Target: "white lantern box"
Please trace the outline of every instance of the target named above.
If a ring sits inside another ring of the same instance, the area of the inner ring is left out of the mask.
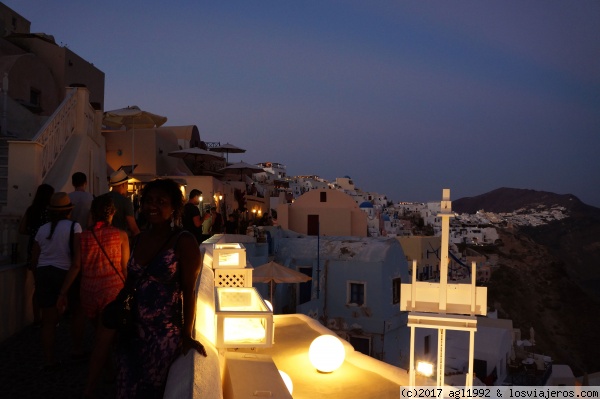
[[[271,347],[273,343],[273,314],[257,291],[254,287],[215,287],[215,312],[217,331],[216,348],[250,348]]]
[[[224,244],[215,244],[213,251],[213,268],[228,267],[245,268],[247,263],[246,258],[246,250],[242,243],[228,243]]]
[[[252,287],[252,274],[253,268],[247,264],[246,253],[245,247],[239,243],[229,243],[225,244],[215,244],[212,253],[204,255],[212,262],[211,267],[213,268],[215,277],[215,287]]]

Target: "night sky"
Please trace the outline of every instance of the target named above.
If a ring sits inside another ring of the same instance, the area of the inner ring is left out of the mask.
[[[202,140],[228,142],[248,150],[245,154],[231,154],[230,161],[284,163],[289,175],[314,174],[330,180],[347,175],[363,190],[378,192],[395,201],[440,201],[443,188],[451,188],[452,199],[482,194],[499,187],[523,188],[573,194],[589,205],[600,206],[600,1],[524,1],[209,1],[113,1],[63,0],[51,3],[46,0],[15,0],[3,2],[31,21],[31,31],[52,34],[59,45],[65,45],[106,73],[105,111],[132,105],[168,117],[167,125],[198,125]]]

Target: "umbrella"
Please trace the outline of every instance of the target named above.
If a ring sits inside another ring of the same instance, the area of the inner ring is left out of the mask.
[[[124,126],[127,130],[132,129],[132,165],[135,165],[134,156],[134,142],[135,128],[148,128],[159,127],[166,123],[167,119],[166,117],[154,114],[146,111],[142,111],[138,106],[129,106],[125,108],[104,112],[103,119],[104,125],[113,128],[120,128]]]
[[[104,126],[105,125],[112,128],[119,128],[124,126],[128,129],[161,127],[167,121],[167,117],[162,116],[145,111],[143,111],[137,106],[129,106],[125,108],[104,112],[103,119]]]
[[[247,151],[246,150],[229,143],[225,143],[227,144],[220,145],[209,149],[212,151],[223,153],[227,153],[227,163],[228,161],[228,157],[229,153],[244,153]]]
[[[220,169],[220,171],[228,172],[238,172],[239,170],[240,176],[240,181],[244,174],[250,175],[255,173],[264,172],[264,169],[258,166],[249,164],[243,161],[227,166],[224,168]]]
[[[167,154],[172,157],[183,158],[181,159],[193,157],[194,159],[194,163],[196,164],[200,161],[224,161],[224,158],[217,153],[205,150],[198,147],[193,147],[184,149],[170,152]],[[200,172],[196,169],[197,165],[194,165],[194,173]],[[201,163],[200,167],[204,170],[204,167]]]
[[[254,282],[270,283],[270,289],[271,303],[273,300],[273,283],[298,283],[310,281],[311,277],[282,265],[276,262],[272,261],[255,268],[253,269],[252,278]]]
[[[193,157],[196,162],[199,159],[223,160],[223,157],[214,153],[210,151],[204,150],[198,147],[192,147],[184,149],[170,152],[169,151],[168,155],[173,157],[182,158]]]

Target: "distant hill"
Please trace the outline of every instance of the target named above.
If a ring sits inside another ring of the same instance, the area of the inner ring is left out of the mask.
[[[600,209],[583,203],[576,196],[569,194],[563,195],[547,192],[523,189],[500,188],[475,197],[462,198],[452,202],[452,209],[458,213],[474,213],[480,210],[497,213],[512,212],[523,209],[539,209],[540,205],[547,208],[557,205],[566,208],[568,217],[539,226],[497,226],[504,245],[498,249],[500,267],[494,271],[490,283],[489,300],[498,306],[502,316],[512,318],[517,327],[528,328],[531,324],[540,332],[539,349],[572,366],[577,373],[600,371],[600,350],[590,350],[589,342],[597,342],[600,338],[596,323],[600,316]]]
[[[525,235],[536,243],[542,245],[547,248],[549,252],[565,265],[567,274],[587,293],[600,300],[600,209],[583,203],[575,196],[571,194],[562,195],[548,192],[525,189],[500,188],[478,196],[462,198],[452,202],[452,209],[458,213],[474,213],[480,210],[497,213],[504,212],[512,212],[522,209],[537,209],[541,205],[547,208],[557,205],[566,208],[569,217],[540,226],[532,227],[523,227],[519,228],[519,234]]]
[[[549,192],[526,189],[504,188],[499,188],[489,192],[473,197],[466,197],[451,201],[453,212],[473,214],[480,210],[497,213],[513,212],[523,208],[528,209],[535,209],[540,205],[548,208],[556,205],[564,207],[570,212],[576,215],[581,213],[586,214],[591,213],[600,218],[600,209],[585,204],[572,194],[557,194]]]

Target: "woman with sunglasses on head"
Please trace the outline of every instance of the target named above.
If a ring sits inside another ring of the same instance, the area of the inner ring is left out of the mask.
[[[201,269],[199,245],[193,235],[179,227],[184,204],[184,200],[178,184],[170,179],[158,179],[147,184],[141,192],[141,210],[150,227],[134,239],[128,267],[126,286],[135,288],[133,311],[133,332],[119,340],[118,353],[117,398],[162,398],[170,366],[181,353],[186,354],[193,349],[206,356],[206,352],[201,343],[192,338],[195,313],[195,285]]]
[[[54,351],[56,328],[60,314],[64,311],[67,304],[67,295],[74,294],[63,288],[68,274],[70,277],[68,287],[78,274],[80,267],[80,244],[81,226],[77,223],[69,220],[73,206],[66,192],[59,192],[52,195],[47,209],[50,222],[41,226],[35,236],[35,240],[32,250],[32,265],[35,269],[36,294],[42,314],[42,344],[45,360],[44,371],[54,371],[60,364],[55,357]],[[81,351],[80,337],[73,330],[73,344],[76,350]],[[74,305],[73,295],[71,295],[70,306]],[[75,309],[71,309],[74,317]]]

